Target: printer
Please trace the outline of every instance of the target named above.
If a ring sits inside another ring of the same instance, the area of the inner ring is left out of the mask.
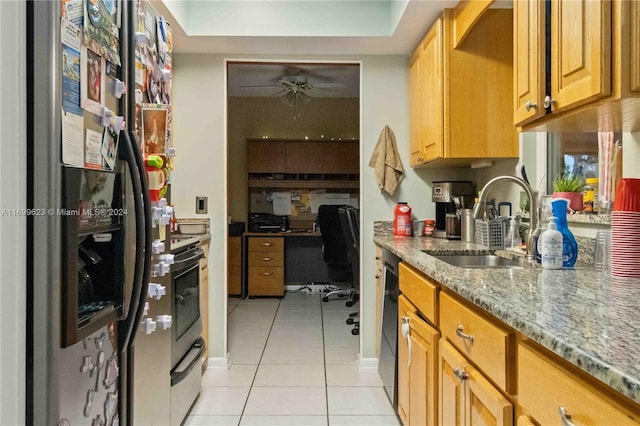
[[[249,232],[286,232],[289,228],[289,216],[283,216],[266,213],[249,213]]]

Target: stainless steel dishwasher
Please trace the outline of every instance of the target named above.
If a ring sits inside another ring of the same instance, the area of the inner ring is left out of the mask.
[[[378,371],[383,383],[384,388],[395,410],[397,409],[397,330],[399,285],[398,282],[398,265],[401,259],[389,251],[385,249],[382,254],[383,266],[383,274],[385,293],[383,300],[383,309],[380,351],[380,357]]]

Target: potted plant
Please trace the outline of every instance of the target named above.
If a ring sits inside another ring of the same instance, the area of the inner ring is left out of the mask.
[[[567,174],[563,172],[555,177],[553,181],[553,198],[564,198],[568,200],[570,209],[576,212],[582,210],[583,200],[583,191],[585,183],[583,178],[579,175],[573,174]]]

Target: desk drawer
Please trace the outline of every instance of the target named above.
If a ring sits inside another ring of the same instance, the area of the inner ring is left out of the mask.
[[[454,299],[448,294],[441,292],[440,297],[440,326],[442,335],[471,360],[492,380],[502,389],[509,393],[514,394],[515,365],[514,361],[515,347],[515,333],[493,320],[481,315],[470,307]],[[472,336],[473,340],[464,337],[464,335]]]
[[[281,237],[250,237],[248,251],[252,252],[255,251],[283,251],[284,247],[284,239]]]
[[[248,266],[251,267],[257,266],[255,267],[278,266],[284,266],[284,254],[282,251],[278,252],[272,252],[263,251],[259,252],[248,252]]]
[[[284,269],[281,267],[249,267],[248,270],[249,279],[248,290],[249,296],[284,296]]]
[[[401,293],[415,305],[418,310],[422,313],[425,318],[435,325],[438,326],[437,301],[439,288],[424,275],[402,262],[399,265],[399,285]]]

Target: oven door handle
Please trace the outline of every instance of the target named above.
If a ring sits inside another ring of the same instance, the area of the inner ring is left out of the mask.
[[[206,344],[202,338],[199,338],[193,345],[189,350],[185,356],[178,365],[171,373],[171,386],[175,386],[187,377],[192,370],[198,363],[205,349]],[[182,369],[179,368],[188,360],[188,357],[191,357],[188,365]]]
[[[191,262],[195,262],[197,260],[204,258],[204,251],[200,250],[196,252],[196,254],[188,258],[179,260],[174,262],[174,271],[177,266],[184,265]],[[178,268],[179,269],[183,269],[186,267],[182,266],[184,267]]]

